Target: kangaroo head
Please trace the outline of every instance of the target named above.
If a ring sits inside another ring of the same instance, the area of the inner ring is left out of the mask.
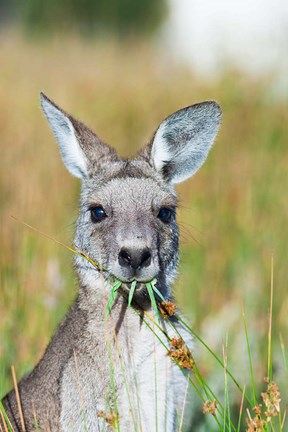
[[[204,102],[187,107],[176,112],[164,120],[157,129],[150,143],[132,160],[124,160],[117,156],[116,152],[97,137],[89,128],[66,113],[41,93],[42,107],[58,143],[64,163],[71,174],[82,179],[81,201],[75,241],[76,245],[94,260],[123,282],[123,290],[127,293],[133,280],[137,281],[135,296],[146,296],[145,282],[156,277],[163,295],[169,296],[171,283],[175,275],[178,258],[178,230],[176,220],[177,199],[174,190],[174,185],[185,180],[194,175],[204,162],[216,136],[220,124],[221,110],[216,102]],[[92,286],[97,277],[97,273],[94,267],[82,258],[76,257],[76,267],[79,277],[83,284]]]

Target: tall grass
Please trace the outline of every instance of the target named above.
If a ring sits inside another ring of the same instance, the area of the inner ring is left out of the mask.
[[[180,205],[178,216],[181,232],[181,265],[175,292],[178,304],[183,308],[193,327],[221,362],[223,341],[229,331],[227,354],[227,386],[225,391],[223,368],[199,341],[195,344],[196,365],[201,365],[201,376],[221,401],[225,401],[225,394],[229,396],[231,422],[236,426],[242,394],[231,385],[228,371],[233,371],[233,375],[248,395],[252,392],[240,304],[244,303],[257,402],[264,388],[263,377],[267,375],[267,335],[271,254],[274,254],[274,294],[271,342],[272,361],[269,367],[276,382],[280,383],[282,399],[287,400],[288,375],[285,367],[288,335],[287,268],[288,246],[287,240],[288,186],[287,164],[288,156],[287,138],[288,110],[283,98],[278,98],[273,91],[273,79],[255,80],[233,70],[211,81],[194,76],[193,72],[170,62],[143,44],[120,46],[111,43],[83,42],[74,36],[42,42],[24,41],[15,33],[1,35],[0,65],[0,146],[1,150],[0,191],[1,248],[0,253],[1,282],[0,313],[0,397],[12,386],[10,365],[15,363],[18,377],[32,368],[41,355],[54,329],[74,297],[76,288],[71,266],[71,258],[64,249],[26,229],[9,216],[16,216],[65,243],[71,242],[77,212],[78,182],[70,177],[63,167],[54,141],[39,108],[39,93],[42,89],[55,101],[89,125],[124,156],[133,155],[148,139],[163,118],[180,107],[205,99],[217,99],[224,110],[223,124],[216,144],[207,162],[195,178],[179,187]],[[201,413],[202,404],[195,399],[191,423],[192,430],[200,430],[208,424],[213,431],[213,418]],[[242,417],[247,417],[245,404]]]
[[[202,410],[203,414],[212,415],[218,430],[222,432],[229,431],[239,431],[242,423],[243,406],[246,407],[247,414],[245,431],[250,432],[284,432],[286,419],[287,405],[281,408],[281,397],[278,384],[273,380],[273,372],[270,366],[272,361],[271,340],[273,297],[273,260],[272,258],[271,275],[270,302],[268,333],[268,375],[263,379],[267,386],[266,391],[261,393],[261,403],[257,397],[251,355],[251,350],[244,310],[242,314],[248,355],[252,398],[247,395],[228,368],[228,333],[226,337],[226,343],[222,345],[223,362],[211,349],[189,326],[186,322],[175,313],[175,308],[171,301],[167,302],[155,286],[156,280],[146,284],[150,296],[155,318],[145,311],[142,320],[154,336],[154,341],[158,340],[167,352],[173,362],[177,364],[187,378],[187,383],[202,402],[203,406]],[[208,354],[223,368],[224,376],[224,395],[221,400],[203,376],[191,353],[181,333],[175,326],[175,320],[180,322],[206,349]],[[110,383],[112,400],[107,400],[106,412],[99,412],[98,416],[111,425],[115,430],[120,432],[119,416],[117,394],[114,381],[114,367],[111,351],[111,339],[107,332],[107,342],[110,365]],[[128,413],[133,417],[134,430],[142,430],[141,421],[136,425],[137,414],[131,402],[130,387],[126,376],[127,371],[122,361],[122,356],[118,347],[117,336],[114,332],[114,340],[119,358],[130,408]],[[238,420],[232,416],[233,400],[230,399],[230,389],[228,377],[242,395],[238,416]],[[112,293],[122,284],[117,280],[113,282],[111,277],[105,273],[106,282],[111,288],[111,293],[106,306],[106,319],[110,313],[115,297]],[[76,371],[83,418],[83,429],[87,430],[85,411],[85,402],[83,398],[82,388],[79,376],[77,355],[74,353]],[[22,428],[23,432],[25,432],[25,427],[14,367],[12,365],[12,374]],[[157,387],[156,350],[155,346],[154,376],[155,380],[155,430],[158,431]],[[0,402],[0,412],[5,429],[14,432],[3,407]],[[182,430],[185,406],[183,405],[179,427],[179,431]],[[94,264],[98,270],[102,271],[99,265],[82,253],[83,258]],[[172,327],[175,333],[174,337],[169,336],[167,332],[167,325]],[[66,246],[68,250],[78,255],[79,253]],[[35,430],[38,430],[37,418],[35,418]],[[163,326],[163,319],[166,320],[166,326]],[[140,316],[139,310],[135,310],[136,314]],[[130,300],[129,307],[133,307]],[[162,316],[160,320],[160,312]]]

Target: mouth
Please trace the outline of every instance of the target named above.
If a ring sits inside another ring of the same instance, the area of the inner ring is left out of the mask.
[[[139,293],[145,290],[147,290],[147,284],[151,283],[155,283],[158,278],[158,274],[151,275],[150,274],[148,279],[147,280],[143,278],[138,278],[135,274],[134,277],[126,277],[123,275],[118,274],[118,272],[110,272],[110,277],[116,281],[122,282],[121,283],[121,290],[124,292],[129,294],[129,293],[132,287],[135,292]]]
[[[145,290],[147,289],[146,286],[146,282],[141,282],[137,281],[135,288],[135,293],[141,293]],[[121,288],[125,293],[129,294],[130,290],[131,290],[132,284],[134,282],[123,282],[121,286]]]
[[[128,306],[132,306],[143,310],[148,309],[152,306],[156,315],[159,319],[159,312],[157,304],[157,300],[166,301],[162,294],[159,286],[156,288],[157,281],[156,277],[147,281],[139,281],[135,280],[129,281],[124,281],[119,279],[114,276],[114,282],[112,282],[110,278],[111,290],[106,309],[106,313],[110,313],[115,299],[116,293],[118,290],[128,302]]]

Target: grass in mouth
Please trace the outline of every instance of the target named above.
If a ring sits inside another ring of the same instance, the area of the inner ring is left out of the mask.
[[[150,297],[152,307],[158,320],[160,319],[160,316],[158,308],[155,297],[155,292],[161,300],[165,302],[164,298],[160,291],[156,287],[157,279],[155,278],[145,283],[149,297]],[[107,303],[106,310],[107,315],[109,315],[113,306],[116,296],[117,291],[121,286],[123,282],[118,279],[113,277],[113,283]],[[131,284],[128,300],[128,306],[131,306],[136,287],[138,281],[133,280]],[[107,282],[110,286],[112,278],[111,276],[107,280]]]

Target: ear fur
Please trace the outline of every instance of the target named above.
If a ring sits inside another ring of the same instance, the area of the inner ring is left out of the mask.
[[[40,95],[42,108],[57,141],[59,145],[61,155],[65,165],[71,174],[79,178],[84,179],[88,176],[89,168],[101,163],[105,158],[113,160],[117,159],[116,152],[98,138],[87,126],[75,119],[60,108],[51,100],[42,93]]]
[[[67,114],[63,111],[45,95],[42,92],[40,95],[42,108],[57,141],[58,142],[62,158],[65,165],[71,174],[79,178],[85,178],[87,174],[87,169],[88,161],[76,137],[74,127]]]
[[[205,102],[189,106],[174,113],[165,119],[160,125],[154,136],[152,143],[150,159],[156,170],[162,174],[166,181],[173,183],[178,183],[183,181],[195,174],[205,161],[219,129],[221,117],[221,108],[216,102],[212,101]]]

